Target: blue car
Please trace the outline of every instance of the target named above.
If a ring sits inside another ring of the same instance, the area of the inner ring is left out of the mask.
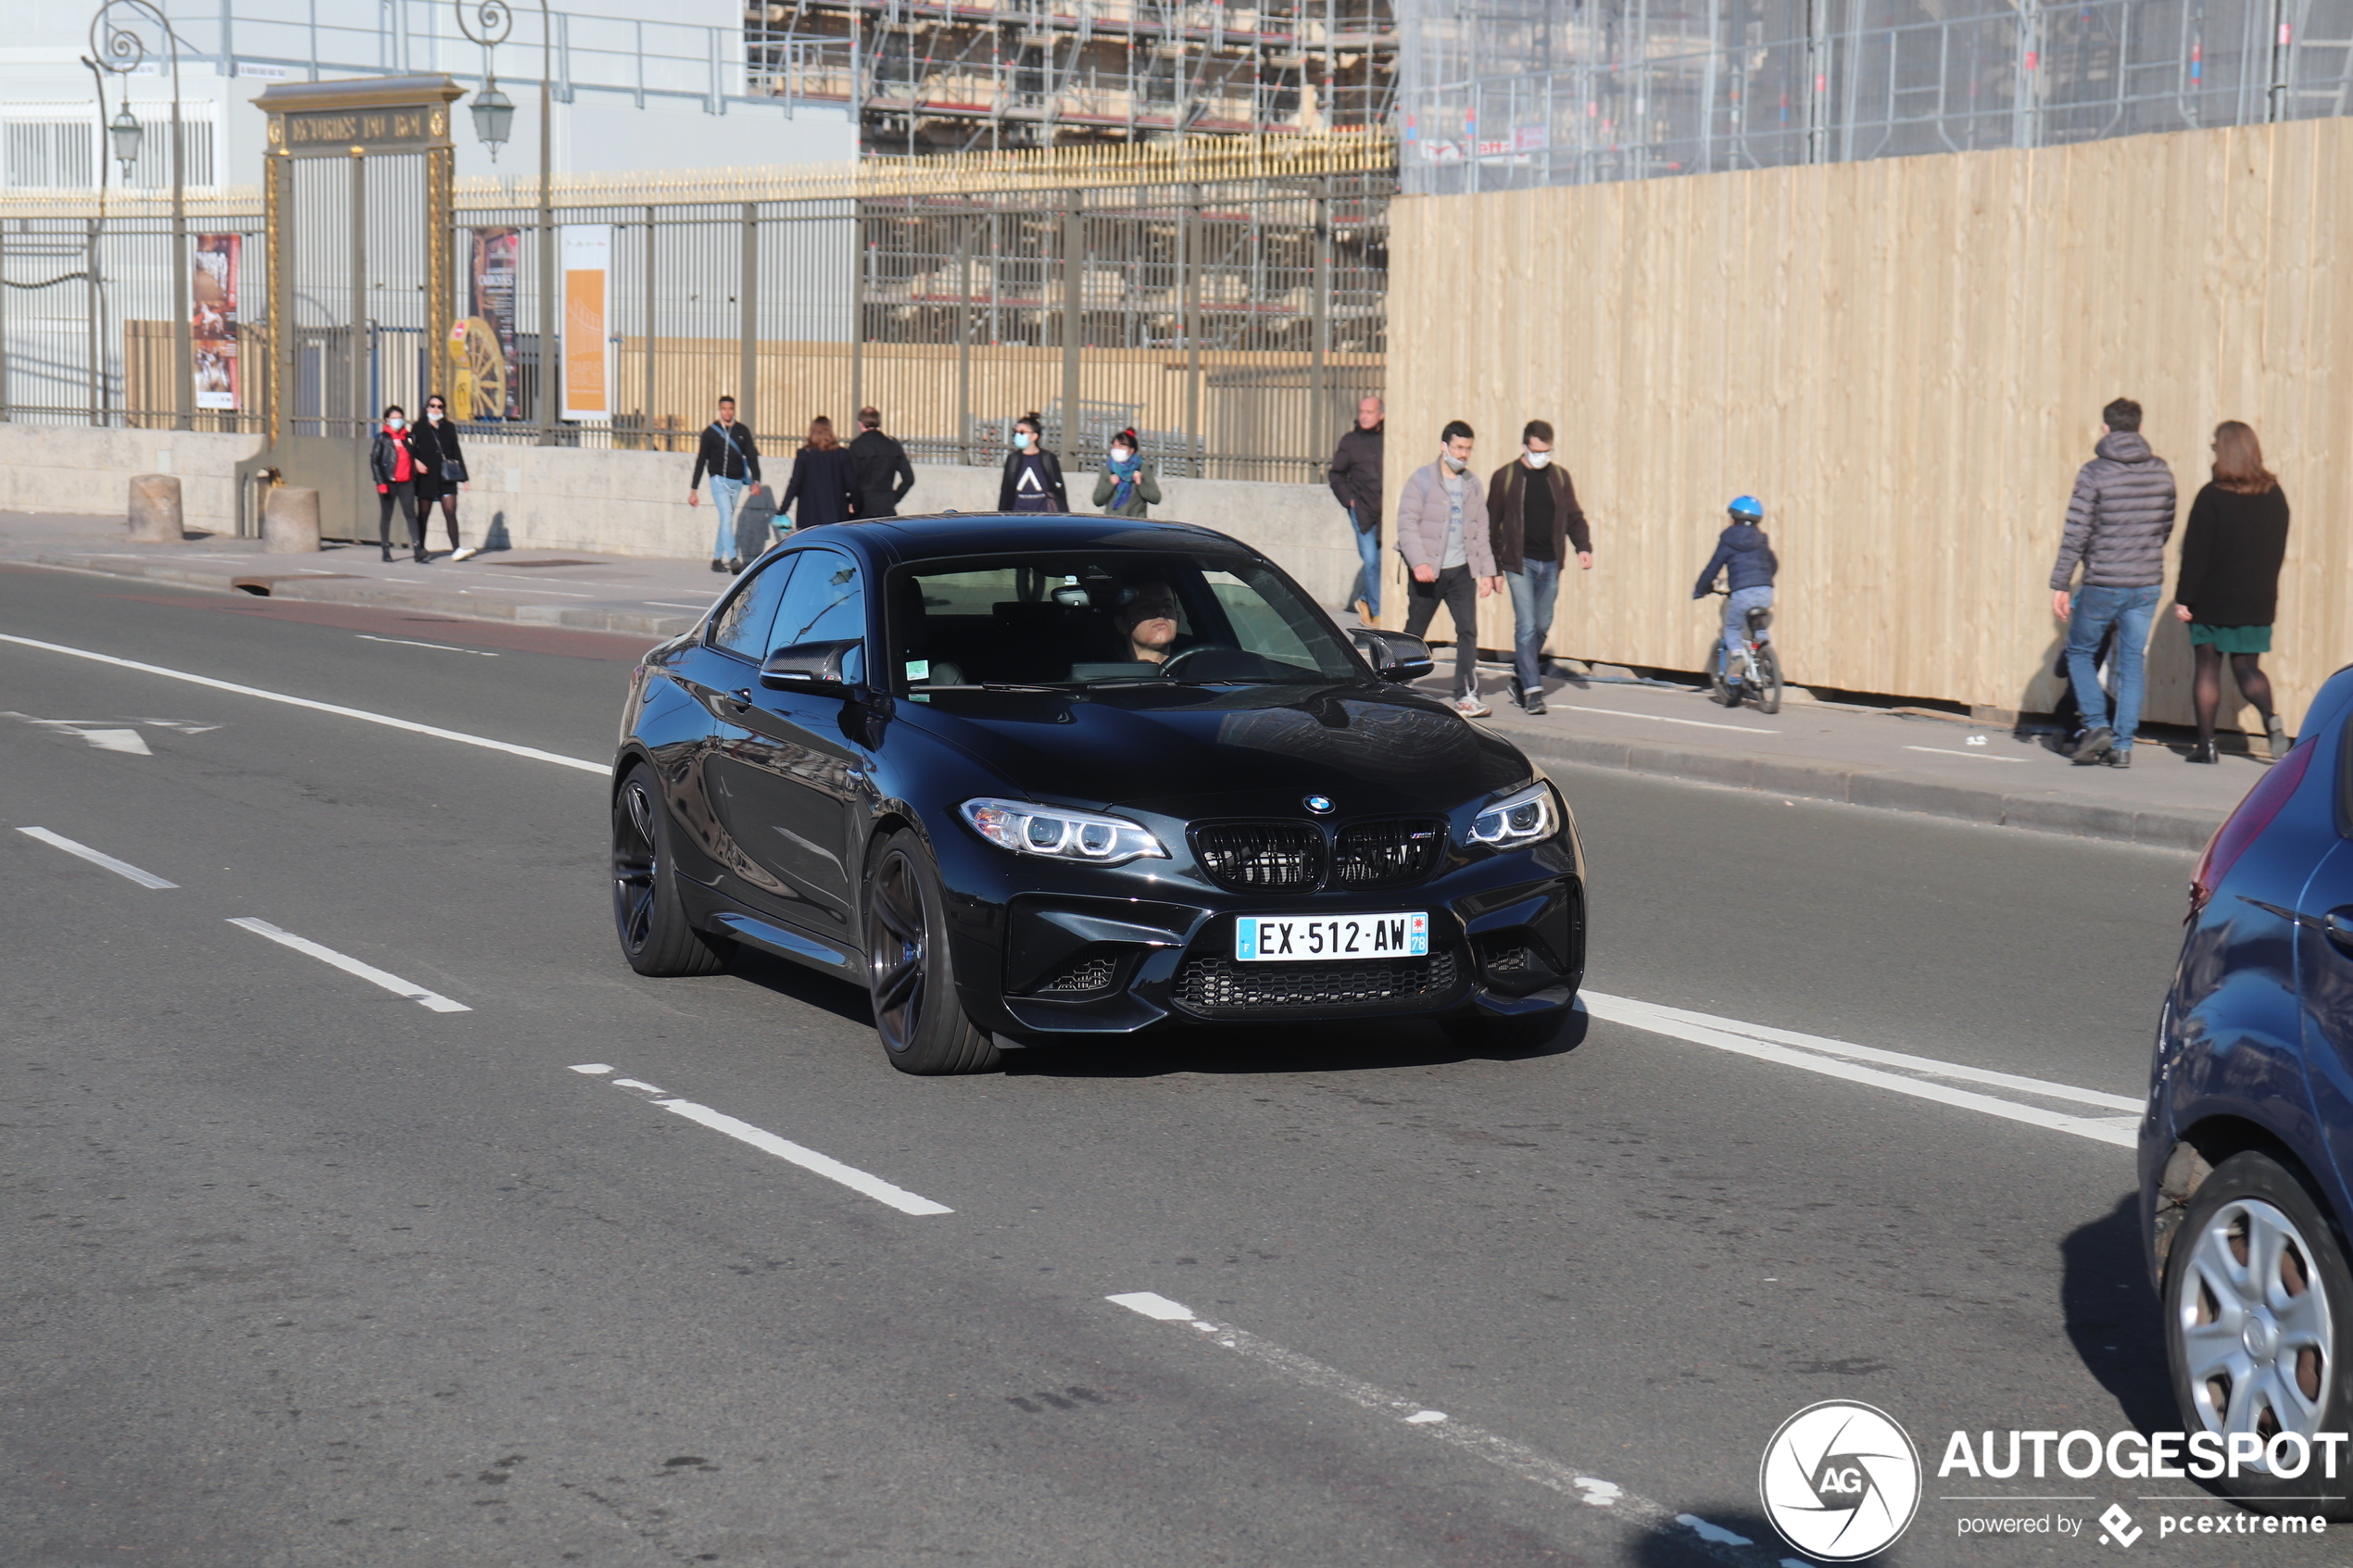
[[[2211,1433],[2246,1461],[2216,1484],[2253,1506],[2321,1512],[2352,1517],[2353,1444],[2312,1445],[2315,1436],[2353,1427],[2353,1273],[2348,1273],[2347,1228],[2353,1203],[2353,667],[2334,674],[2315,699],[2297,744],[2262,777],[2209,843],[2194,875],[2185,938],[2160,1022],[2139,1148],[2141,1207],[2148,1260],[2162,1305],[2171,1378],[2187,1434]]]

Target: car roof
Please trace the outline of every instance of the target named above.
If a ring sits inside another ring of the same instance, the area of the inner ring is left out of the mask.
[[[1200,550],[1256,556],[1260,553],[1221,532],[1192,524],[1085,514],[989,513],[903,516],[825,526],[792,535],[792,539],[840,544],[895,564],[1000,552],[1029,553],[1076,549],[1144,552]]]

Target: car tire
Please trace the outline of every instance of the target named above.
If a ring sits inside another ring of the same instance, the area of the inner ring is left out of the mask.
[[[612,799],[612,891],[616,934],[626,960],[639,975],[671,977],[710,974],[724,968],[732,944],[694,928],[686,919],[677,888],[672,848],[676,832],[651,769],[641,763],[628,770]]]
[[[975,1027],[964,1014],[958,994],[946,926],[944,888],[927,848],[917,834],[902,828],[881,840],[870,856],[862,899],[870,992],[876,1031],[891,1065],[912,1075],[939,1075],[989,1071],[999,1067],[1001,1054],[988,1033]]]
[[[1561,1009],[1538,1013],[1502,1017],[1474,1011],[1450,1015],[1441,1020],[1441,1028],[1453,1044],[1464,1049],[1508,1053],[1535,1050],[1551,1042],[1563,1027],[1572,1010]]]
[[[2185,1430],[2253,1433],[2342,1431],[2353,1408],[2353,1364],[2345,1354],[2353,1336],[2353,1280],[2335,1228],[2297,1177],[2263,1153],[2248,1151],[2227,1159],[2198,1186],[2171,1241],[2162,1283],[2164,1327],[2171,1378]],[[2292,1479],[2246,1469],[2214,1481],[2217,1488],[2261,1512],[2322,1512],[2332,1519],[2353,1519],[2353,1503],[2298,1500],[2344,1485],[2324,1480],[2317,1451],[2302,1475]],[[2250,1318],[2268,1355],[2257,1357],[2247,1338]]]

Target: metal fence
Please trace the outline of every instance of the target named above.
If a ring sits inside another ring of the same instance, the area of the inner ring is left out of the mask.
[[[1134,425],[1165,473],[1313,482],[1358,400],[1384,383],[1387,213],[1395,181],[1386,144],[1347,144],[1191,156],[1182,148],[1051,153],[851,170],[565,179],[555,191],[546,228],[529,182],[459,190],[455,319],[492,318],[460,351],[495,417],[467,424],[467,440],[688,450],[720,394],[734,394],[762,435],[788,446],[821,412],[847,433],[858,407],[872,403],[920,460],[995,464],[1014,418],[1035,410],[1065,460],[1094,462],[1112,433]],[[285,430],[299,435],[359,435],[387,402],[416,411],[431,387],[420,157],[298,160],[284,244],[295,258],[293,384],[275,386],[261,204],[236,192],[192,203],[189,232],[241,238],[233,410],[197,408],[195,429],[268,431],[280,395]],[[168,428],[175,423],[169,215],[151,197],[65,195],[0,202],[0,420]],[[588,226],[610,257],[603,344],[544,342],[537,247],[575,226]],[[609,415],[566,420],[555,392],[560,354],[605,354]],[[484,256],[497,257],[499,290],[481,292]]]
[[[1421,194],[1600,182],[1985,148],[2062,144],[2133,134],[2353,113],[2353,0],[1700,0],[1670,9],[1640,0],[1492,0],[1441,7],[1420,0],[1400,0],[1403,83],[1400,95],[1405,188]]]

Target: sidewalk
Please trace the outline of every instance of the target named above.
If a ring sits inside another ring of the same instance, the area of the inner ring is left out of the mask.
[[[2169,747],[2143,738],[2131,769],[2075,768],[2035,737],[1953,718],[1817,702],[1793,688],[1778,716],[1718,708],[1697,691],[1609,672],[1547,681],[1548,715],[1531,718],[1509,704],[1503,666],[1482,665],[1482,694],[1496,709],[1491,724],[1544,764],[1597,767],[1755,791],[2196,852],[2258,777],[2263,763],[2227,752],[2219,767],[2188,766]],[[490,553],[465,562],[382,563],[374,546],[330,546],[316,557],[263,555],[258,541],[203,535],[178,546],[131,545],[120,518],[0,512],[0,561],[54,566],[303,601],[349,603],[663,639],[691,628],[731,579],[710,572],[707,563],[532,550]],[[1442,695],[1452,660],[1441,655],[1441,671],[1422,685]]]

